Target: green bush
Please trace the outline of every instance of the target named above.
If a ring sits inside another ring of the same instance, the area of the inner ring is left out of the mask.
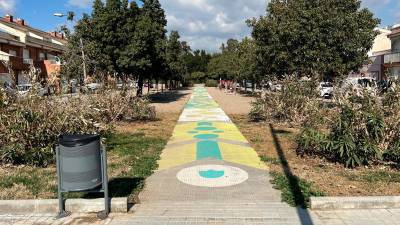
[[[60,134],[67,133],[73,134],[82,133],[99,134],[103,135],[109,133],[112,129],[114,122],[122,120],[146,120],[155,118],[155,109],[151,107],[146,99],[141,99],[125,94],[121,95],[110,91],[101,94],[91,95],[83,95],[79,97],[67,99],[59,98],[42,98],[35,96],[31,96],[16,99],[5,107],[0,108],[0,163],[25,164],[44,167],[54,162],[54,155],[53,146],[55,145]]]
[[[255,120],[266,120],[271,122],[288,123],[295,126],[299,126],[301,124],[309,117],[315,113],[312,112],[321,110],[320,104],[318,100],[318,92],[317,83],[313,81],[301,81],[295,77],[289,77],[282,81],[282,90],[278,92],[268,92],[262,97],[255,101],[252,105],[250,115],[250,119]]]
[[[325,150],[328,143],[327,136],[323,133],[318,130],[311,128],[306,128],[301,131],[296,140],[298,145],[296,150],[297,154],[302,156],[307,155],[318,155],[323,156],[326,154]]]
[[[304,128],[297,138],[298,149],[297,152],[301,155],[307,154],[312,155],[318,155],[331,160],[338,161],[348,167],[355,167],[372,163],[382,158],[382,153],[386,151],[382,147],[385,140],[385,136],[388,132],[381,102],[374,96],[365,90],[362,94],[352,91],[337,95],[335,110],[339,112],[332,118],[332,123],[326,127],[324,132],[320,131],[323,130],[314,125]]]
[[[208,79],[205,84],[206,87],[218,87],[218,81],[214,80],[212,80]]]

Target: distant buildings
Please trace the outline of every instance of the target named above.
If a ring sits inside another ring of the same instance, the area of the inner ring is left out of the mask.
[[[60,61],[58,56],[62,54],[65,49],[67,41],[64,37],[64,35],[56,32],[48,33],[28,26],[23,19],[14,19],[12,15],[7,15],[3,18],[0,18],[0,84],[6,81],[10,83],[16,82],[17,85],[30,82],[27,75],[29,70],[33,65],[40,73],[40,80],[45,81],[55,79],[56,74],[60,71]],[[11,66],[11,72],[7,66],[7,65]]]
[[[375,30],[378,34],[374,41],[372,49],[368,53],[370,63],[364,65],[360,72],[354,76],[363,76],[372,77],[379,81],[386,79],[384,64],[384,58],[385,54],[391,53],[391,40],[387,36],[391,34],[391,30],[387,29],[377,28]]]
[[[389,33],[388,38],[390,38],[391,42],[391,52],[387,54],[385,54],[384,59],[384,65],[387,76],[393,78],[397,79],[400,78],[400,25],[395,25],[392,29],[390,35]]]

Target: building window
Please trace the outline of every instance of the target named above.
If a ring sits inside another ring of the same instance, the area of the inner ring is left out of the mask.
[[[9,50],[9,54],[12,56],[17,56],[17,52],[14,50]]]
[[[39,55],[39,60],[45,60],[45,54],[42,52],[40,52]]]
[[[30,58],[30,54],[28,49],[23,49],[23,58],[25,59],[29,59]]]

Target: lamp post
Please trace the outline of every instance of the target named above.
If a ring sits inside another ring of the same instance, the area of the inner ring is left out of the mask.
[[[85,59],[85,55],[83,43],[83,40],[80,36],[80,45],[82,57],[83,63],[83,72],[84,77],[83,81],[85,84],[85,81],[87,77],[86,64]],[[72,12],[67,13],[69,14],[57,13],[52,14],[57,17],[67,17],[68,20],[72,20],[72,21],[76,22],[76,20],[74,20],[74,13]]]

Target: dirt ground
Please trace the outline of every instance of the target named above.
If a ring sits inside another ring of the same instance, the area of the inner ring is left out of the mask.
[[[240,114],[245,115],[249,114],[251,107],[251,103],[254,99],[254,97],[252,97],[246,96],[241,94],[227,93],[223,90],[219,90],[218,88],[211,87],[207,87],[208,93],[209,93],[225,112],[225,113],[229,115],[230,114],[235,115]]]
[[[247,115],[251,107],[250,103],[255,98],[245,96],[238,94],[228,94],[215,88],[208,88],[209,92],[222,108],[229,116],[252,145],[258,153],[267,163],[271,171],[282,172],[283,169],[279,160],[286,160],[292,173],[297,176],[313,183],[315,187],[329,196],[371,196],[394,195],[400,195],[400,175],[397,170],[388,166],[378,165],[353,169],[347,169],[343,165],[334,163],[318,158],[297,156],[295,138],[300,130],[277,125],[271,125],[265,122],[253,122],[249,120]]]

